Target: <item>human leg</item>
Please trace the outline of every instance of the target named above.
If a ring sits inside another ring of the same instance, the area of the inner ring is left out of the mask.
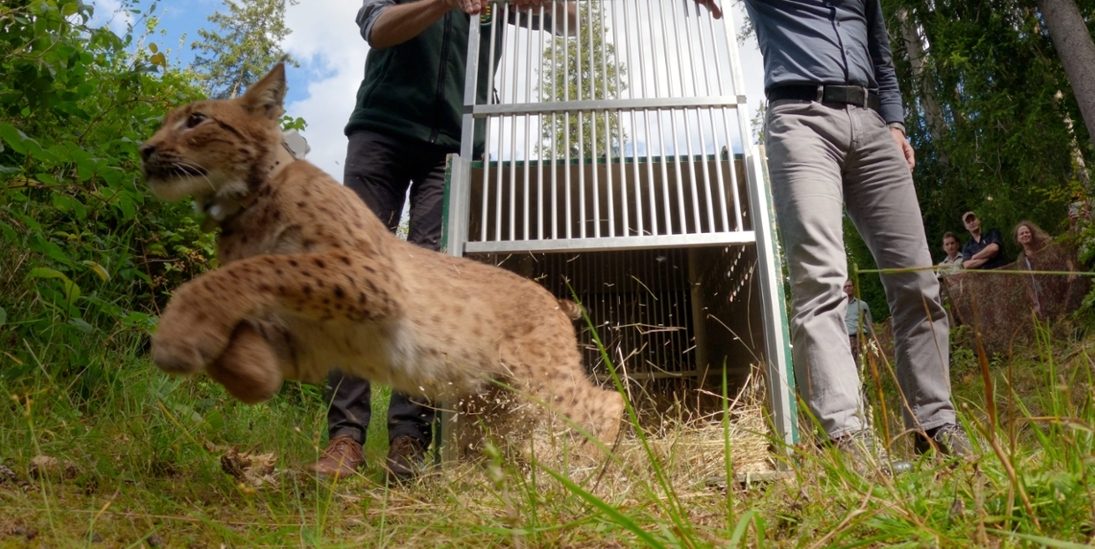
[[[839,111],[816,103],[777,101],[769,106],[767,125],[768,161],[777,220],[791,278],[792,309],[791,326],[796,383],[810,410],[832,439],[861,430],[867,425],[863,420],[859,378],[849,346],[832,344],[849,338],[844,323],[846,300],[842,290],[847,270],[843,236],[842,164],[848,141],[847,126]]]
[[[411,205],[408,241],[425,248],[437,251],[440,249],[445,187],[445,176],[446,158],[450,151],[438,148],[420,151],[420,168],[412,174],[412,182],[410,190],[410,201]]]
[[[398,228],[409,188],[411,197],[411,211],[408,241],[436,251],[440,245],[444,184],[445,152],[427,144],[370,132],[359,132],[350,136],[345,182],[394,233]],[[387,466],[389,472],[400,478],[412,476],[421,465],[431,441],[435,410],[428,404],[418,402],[404,394],[393,391],[388,409],[389,443]]]
[[[930,268],[932,263],[911,173],[881,118],[870,109],[850,108],[857,145],[846,164],[845,195],[849,215],[873,255],[878,266],[883,269],[905,269],[925,266],[924,270],[883,274],[881,278],[893,320],[897,376],[905,400],[904,413],[907,426],[923,429],[931,429],[955,422],[949,375],[949,325],[941,300],[938,280]]]
[[[328,444],[318,460],[308,467],[313,472],[322,476],[338,478],[348,476],[354,473],[364,460],[362,448],[371,416],[371,387],[369,381],[351,376],[344,376],[339,370],[333,370],[328,373],[327,392],[330,404],[327,412],[328,427]]]
[[[350,135],[344,174],[344,183],[359,196],[381,220],[393,230],[398,224],[399,218],[410,177],[399,177],[397,158],[400,151],[395,145],[396,141],[383,135],[372,132],[358,132]],[[322,457],[309,468],[326,476],[344,476],[357,468],[363,460],[362,448],[371,416],[371,386],[369,381],[332,370],[329,374],[327,387],[330,405],[327,413],[329,441]]]
[[[408,235],[408,241],[434,251],[439,250],[440,244],[444,190],[445,151],[423,144],[416,144],[405,154],[398,155],[400,159],[413,159],[413,163],[407,163],[406,168],[410,178],[410,194],[411,208]],[[389,439],[390,443],[387,459],[388,472],[398,478],[412,477],[423,465],[427,449],[432,441],[432,434],[436,411],[428,402],[421,402],[406,395],[393,392],[388,412]]]

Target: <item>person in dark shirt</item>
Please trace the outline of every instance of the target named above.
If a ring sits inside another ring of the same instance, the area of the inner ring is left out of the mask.
[[[480,14],[480,66],[487,66],[492,19],[500,7],[483,0],[364,0],[355,20],[361,35],[371,46],[355,106],[344,131],[349,139],[343,184],[355,192],[394,233],[409,193],[410,202],[409,241],[436,251],[440,247],[446,156],[460,151],[467,50],[472,15]],[[320,458],[307,468],[320,476],[336,478],[352,475],[364,460],[362,447],[371,416],[370,382],[332,370],[327,381],[331,404],[327,414],[329,443]],[[389,449],[384,468],[391,479],[413,478],[423,465],[432,436],[434,409],[427,403],[413,401],[407,396],[393,391],[388,410]],[[577,28],[577,11],[573,3],[548,0],[513,0],[508,22],[549,29],[552,18],[567,17],[566,29]],[[478,98],[484,101],[490,91],[486,85],[487,73],[479,74]],[[476,136],[475,154],[482,154],[483,136]],[[493,51],[497,59],[502,50]]]
[[[962,247],[963,267],[967,269],[994,269],[1005,265],[1007,261],[1004,255],[1001,233],[996,229],[991,229],[983,233],[980,220],[973,211],[968,211],[963,214],[962,219],[964,225],[971,237]]]
[[[917,434],[916,449],[923,452],[933,448],[949,454],[968,455],[971,451],[967,435],[957,426],[949,375],[949,329],[913,183],[914,151],[904,135],[904,110],[879,0],[745,0],[745,6],[754,25],[764,62],[766,97],[766,149],[776,215],[791,277],[792,297],[791,333],[796,382],[810,410],[833,442],[860,471],[873,466],[894,471],[908,464],[893,463],[867,423],[860,388],[861,383],[849,346],[833,344],[848,337],[842,314],[843,285],[848,275],[842,220],[845,210],[882,269],[894,269],[881,275],[893,321],[899,381],[903,396],[906,425]],[[701,5],[718,10],[717,0],[694,0]]]

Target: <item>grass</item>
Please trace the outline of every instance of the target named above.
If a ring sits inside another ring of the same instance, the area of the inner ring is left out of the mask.
[[[664,424],[633,428],[604,471],[568,470],[512,463],[492,452],[480,463],[450,465],[406,486],[386,486],[377,467],[384,453],[383,414],[376,414],[367,452],[371,466],[356,477],[332,484],[299,473],[300,466],[315,459],[323,443],[324,403],[317,388],[292,385],[270,403],[254,406],[239,405],[208,380],[167,378],[150,366],[141,336],[119,337],[104,348],[48,337],[39,342],[23,342],[32,358],[18,361],[6,353],[0,373],[0,493],[0,546],[136,546],[505,547],[920,546],[1082,547],[1095,543],[1095,335],[1076,340],[1042,330],[1032,346],[990,360],[967,350],[958,332],[952,375],[961,420],[977,441],[977,461],[947,465],[925,455],[907,475],[861,478],[844,467],[839,457],[808,440],[787,452],[771,452],[756,393],[727,404],[725,414],[703,420],[668,419]],[[250,483],[225,473],[222,458],[241,453],[271,460],[273,468],[264,480]],[[773,460],[790,471],[788,480],[743,484],[725,481],[727,473],[768,468]],[[877,385],[890,401],[894,393],[884,368]],[[896,454],[911,456],[908,436],[893,446]],[[893,417],[882,417],[892,434],[900,431]],[[74,367],[75,348],[84,349]]]

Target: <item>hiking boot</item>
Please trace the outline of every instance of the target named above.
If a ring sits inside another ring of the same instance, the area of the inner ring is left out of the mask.
[[[850,469],[862,476],[868,475],[880,471],[885,474],[900,474],[910,470],[911,466],[908,462],[891,460],[889,454],[871,430],[865,429],[840,436],[833,440],[834,445],[841,451]]]
[[[318,460],[306,468],[318,476],[335,479],[347,477],[355,473],[364,460],[362,445],[349,436],[337,436],[329,441],[328,445]]]
[[[396,436],[390,443],[389,449],[386,460],[386,472],[389,480],[405,481],[415,478],[424,467],[426,459],[426,447],[417,439],[411,436]]]
[[[934,448],[941,454],[966,459],[973,459],[972,444],[964,432],[957,424],[949,423],[929,430],[922,434],[917,434],[914,443],[915,449],[918,454],[923,454]]]

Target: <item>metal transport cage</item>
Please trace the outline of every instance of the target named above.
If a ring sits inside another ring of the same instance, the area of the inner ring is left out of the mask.
[[[600,340],[637,401],[662,405],[678,401],[703,407],[704,395],[719,394],[724,373],[734,389],[757,367],[766,377],[773,423],[780,437],[789,443],[797,438],[794,395],[779,259],[774,245],[770,198],[758,147],[753,144],[732,14],[717,21],[690,0],[576,0],[573,17],[562,16],[567,7],[559,1],[525,14],[504,1],[495,3],[471,24],[461,153],[450,160],[444,241],[447,252],[492,262],[538,280],[556,295],[581,301]],[[602,354],[588,329],[581,334],[589,370],[596,378],[604,373]]]

